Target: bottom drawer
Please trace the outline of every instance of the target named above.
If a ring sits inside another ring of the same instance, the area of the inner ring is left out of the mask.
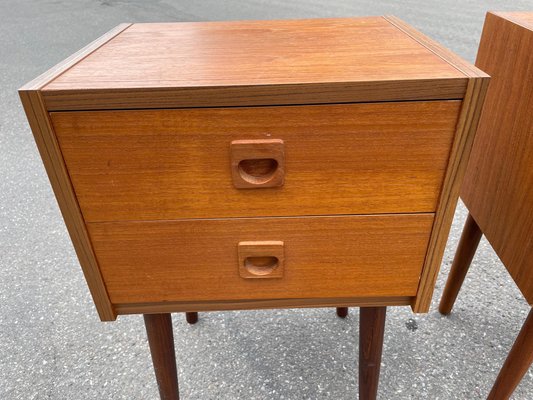
[[[433,220],[433,214],[408,215],[349,216],[218,219],[137,222],[108,222],[87,224],[90,235],[111,301],[115,304],[190,301],[282,299],[401,296],[415,296]]]

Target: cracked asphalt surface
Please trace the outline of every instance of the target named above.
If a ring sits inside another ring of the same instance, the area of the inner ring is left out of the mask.
[[[509,10],[533,10],[533,1],[473,1],[469,0],[427,1],[279,1],[131,1],[47,0],[40,1],[0,0],[0,56],[0,280],[0,399],[157,399],[157,391],[141,316],[120,317],[116,323],[99,322],[16,93],[20,86],[121,22],[190,21],[355,16],[394,14],[469,60],[474,60],[485,12],[490,9]],[[203,313],[197,326],[188,326],[183,315],[174,314],[174,329],[182,399],[338,399],[357,398],[358,311],[352,308],[346,321],[336,317],[333,309],[302,309]],[[429,315],[415,315],[407,308],[389,308],[379,391],[379,399],[485,399],[528,311],[528,306],[490,246],[483,240],[452,315],[443,318],[436,309],[467,212],[459,205]],[[512,398],[533,399],[533,371],[528,372]]]

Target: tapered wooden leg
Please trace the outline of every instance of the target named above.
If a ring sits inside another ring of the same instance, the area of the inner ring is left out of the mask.
[[[190,324],[194,324],[198,322],[198,313],[196,312],[186,312],[186,321]]]
[[[177,377],[177,373],[174,344],[172,326],[171,314],[144,314],[145,325],[155,373],[161,400],[179,400],[179,393]]]
[[[481,230],[471,215],[469,214],[465,223],[461,237],[452,265],[442,297],[440,302],[439,309],[441,313],[446,315],[450,313],[452,309],[460,289],[464,280],[482,236]]]
[[[360,327],[359,350],[359,400],[375,400],[377,396],[383,343],[386,313],[386,307],[362,307],[360,310]]]
[[[336,313],[338,317],[342,318],[346,318],[348,314],[348,307],[337,307],[336,309]]]
[[[504,400],[509,399],[512,394],[531,365],[533,361],[533,310],[531,310],[513,346],[510,351],[504,364],[500,371],[495,383],[487,399],[490,400]]]

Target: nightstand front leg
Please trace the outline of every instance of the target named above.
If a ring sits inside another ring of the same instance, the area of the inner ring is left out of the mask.
[[[362,307],[360,310],[359,355],[359,400],[376,400],[377,394],[384,335],[386,312],[386,307]]]
[[[519,334],[513,345],[490,393],[487,400],[508,400],[533,362],[533,308],[529,313],[527,318],[523,325]]]
[[[163,314],[144,314],[145,325],[155,373],[161,400],[179,400],[179,393],[177,375],[177,371],[173,335],[171,313]]]

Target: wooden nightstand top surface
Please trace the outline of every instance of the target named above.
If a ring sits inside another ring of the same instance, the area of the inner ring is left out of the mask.
[[[521,25],[529,29],[533,30],[533,12],[493,12],[492,14],[496,15],[513,22],[519,25]]]
[[[395,17],[322,19],[261,21],[123,24],[39,78],[25,88],[34,89],[36,85],[42,91],[48,110],[99,109],[294,104],[435,99],[455,99],[464,97],[468,77],[484,75]]]
[[[46,86],[49,90],[148,87],[186,87],[287,84],[442,78],[456,78],[464,75],[384,19],[378,18],[224,22],[178,23],[150,23],[132,24],[121,33]]]

